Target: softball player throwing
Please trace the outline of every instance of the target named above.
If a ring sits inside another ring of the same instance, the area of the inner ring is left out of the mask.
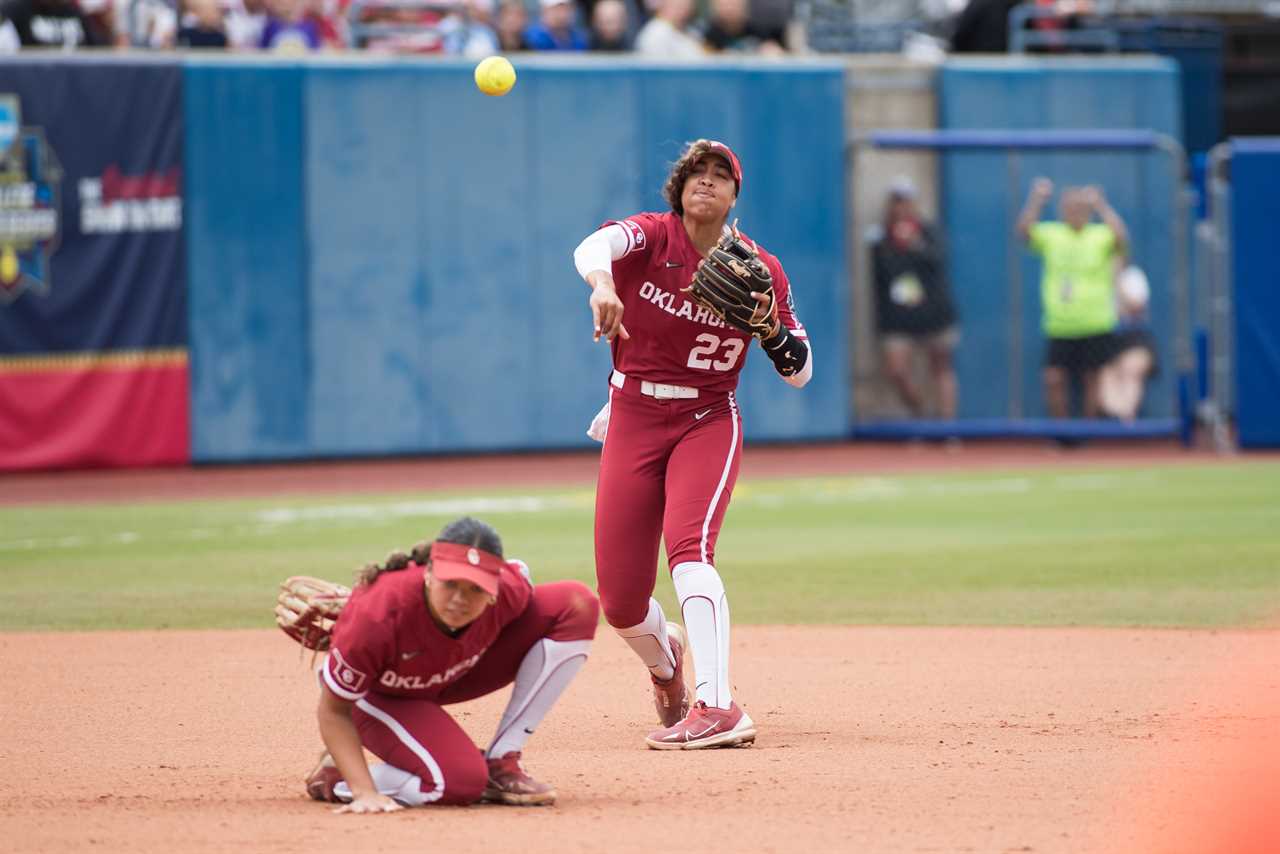
[[[582,241],[574,253],[575,267],[589,285],[595,339],[611,341],[613,367],[608,403],[593,422],[590,434],[604,442],[596,498],[595,551],[599,596],[607,620],[649,668],[661,728],[647,735],[646,744],[653,749],[698,749],[748,744],[756,738],[756,726],[732,697],[729,672],[730,619],[724,586],[715,565],[715,545],[739,469],[742,446],[741,418],[735,390],[751,339],[756,336],[786,382],[800,388],[811,378],[812,362],[805,330],[796,317],[787,278],[778,260],[725,223],[743,185],[739,158],[722,142],[698,140],[689,144],[674,165],[663,190],[671,211],[639,214],[606,224]],[[654,593],[660,539],[665,540],[668,562],[687,633],[667,621]],[[697,681],[692,708],[682,672],[685,643],[691,647]],[[744,282],[760,283],[740,290],[747,305],[723,299],[723,291]]]
[[[312,798],[345,803],[338,812],[379,812],[433,803],[463,804],[482,799],[511,804],[548,804],[555,800],[554,788],[527,775],[520,762],[524,744],[585,662],[600,613],[596,597],[583,583],[571,581],[531,585],[523,563],[504,560],[501,541],[492,527],[467,517],[447,525],[435,541],[416,550],[414,557],[367,568],[333,626],[329,652],[321,668],[321,695],[316,716],[326,751],[306,782]],[[482,754],[443,707],[492,693],[514,681],[512,695],[489,747]],[[384,761],[370,766],[364,758],[364,748]]]

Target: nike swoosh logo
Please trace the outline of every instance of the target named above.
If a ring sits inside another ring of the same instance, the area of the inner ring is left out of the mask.
[[[419,655],[421,651],[416,651],[412,652],[402,653],[402,660],[408,660]]]
[[[699,413],[695,413],[694,416],[695,420],[700,420],[711,412],[713,410],[709,409]]]
[[[665,268],[668,269],[674,268],[678,268],[683,266],[681,263],[675,262],[669,260],[665,262]]]
[[[685,734],[685,740],[688,741],[702,737],[712,732],[717,728],[717,724],[713,723],[700,733],[692,733],[686,729]]]

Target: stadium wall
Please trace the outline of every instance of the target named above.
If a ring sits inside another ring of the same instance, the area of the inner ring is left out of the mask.
[[[181,175],[182,230],[155,252],[134,241],[99,257],[128,262],[54,277],[65,318],[139,318],[138,290],[108,300],[99,280],[150,277],[163,310],[143,338],[33,342],[32,328],[63,334],[72,327],[53,318],[27,324],[34,290],[0,305],[0,368],[9,371],[6,434],[30,439],[43,429],[34,408],[67,413],[49,380],[87,347],[93,369],[109,368],[116,409],[105,409],[88,452],[46,441],[40,454],[0,461],[0,468],[243,460],[588,446],[583,429],[606,395],[607,348],[590,342],[586,295],[569,258],[576,241],[605,219],[663,205],[658,189],[683,141],[703,135],[729,139],[741,153],[747,176],[737,216],[784,259],[816,348],[815,381],[801,394],[782,387],[760,354],[750,360],[740,395],[752,440],[805,440],[847,436],[853,423],[851,354],[856,337],[848,266],[851,198],[871,204],[890,164],[880,163],[861,192],[846,187],[847,134],[900,123],[927,126],[931,71],[914,66],[903,94],[890,63],[860,92],[851,81],[874,70],[840,62],[667,64],[531,57],[520,61],[521,82],[506,99],[483,99],[470,83],[470,63],[366,58],[17,58],[0,60],[0,96],[47,71],[69,81],[55,92],[73,107],[40,119],[59,126],[57,148],[125,131],[125,175]],[[937,72],[938,117],[944,127],[1145,127],[1177,135],[1176,72],[1170,62],[1131,58],[1116,62],[1055,60],[953,61]],[[1005,165],[981,160],[959,169],[947,154],[939,185],[942,219],[950,232],[966,339],[960,353],[964,406],[985,409],[986,372],[1005,359],[1004,257],[993,254],[1010,229]],[[1138,168],[1095,155],[1036,155],[1076,180],[1102,183],[1147,248],[1166,235],[1169,212],[1139,200],[1165,197],[1167,169],[1155,161]],[[138,110],[80,111],[76,98],[116,103],[93,88],[114,80],[103,68],[181,81],[164,99],[170,118],[156,145],[129,145]],[[63,228],[53,266],[90,246],[71,228]],[[1038,401],[1038,354],[1027,350],[1026,398]],[[1026,299],[1024,328],[1035,335],[1034,298]],[[932,166],[915,160],[927,198]],[[139,383],[121,382],[123,366],[141,368]],[[169,185],[157,178],[134,190],[158,193]],[[1040,168],[1030,155],[1023,164],[1024,183]],[[1026,258],[1025,286],[1033,293],[1036,272]],[[1146,265],[1154,283],[1163,275],[1155,256]],[[81,168],[98,175],[111,163]]]
[[[701,135],[731,140],[745,164],[744,194],[734,214],[780,256],[796,286],[798,309],[816,341],[815,379],[803,394],[788,391],[758,352],[748,365],[740,397],[752,439],[816,439],[847,435],[849,421],[848,286],[845,247],[843,66],[837,63],[674,65],[529,60],[520,64],[520,83],[505,99],[484,99],[473,89],[470,63],[341,60],[302,64],[192,60],[186,70],[193,401],[193,457],[198,461],[586,446],[585,427],[606,397],[608,350],[591,342],[585,288],[571,266],[576,242],[605,220],[640,210],[663,210],[660,187],[683,142]]]

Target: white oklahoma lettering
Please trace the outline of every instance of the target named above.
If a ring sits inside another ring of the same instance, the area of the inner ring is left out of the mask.
[[[393,671],[384,671],[379,680],[382,685],[389,688],[410,690],[427,689],[451,681],[472,668],[477,664],[483,653],[479,653],[471,657],[455,664],[441,673],[434,674],[424,681],[420,675],[403,676]]]

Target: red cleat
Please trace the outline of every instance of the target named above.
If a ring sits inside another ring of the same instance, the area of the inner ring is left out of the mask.
[[[667,622],[667,632],[670,646],[675,663],[675,671],[671,679],[660,680],[651,675],[653,686],[655,705],[660,723],[664,727],[672,727],[689,713],[690,704],[688,692],[683,673],[683,661],[686,638],[683,629],[677,624]]]
[[[521,751],[511,751],[499,758],[487,758],[489,781],[481,800],[512,805],[549,805],[555,803],[556,793],[552,786],[538,781],[527,774],[521,763]]]
[[[334,786],[342,779],[341,775],[328,752],[323,752],[320,756],[316,766],[306,779],[306,792],[313,800],[337,803],[346,802],[334,794]]]
[[[660,750],[685,750],[730,747],[750,744],[756,739],[756,730],[750,717],[734,702],[728,710],[708,706],[700,700],[695,704],[686,717],[672,726],[650,733],[645,740],[649,748]]]

